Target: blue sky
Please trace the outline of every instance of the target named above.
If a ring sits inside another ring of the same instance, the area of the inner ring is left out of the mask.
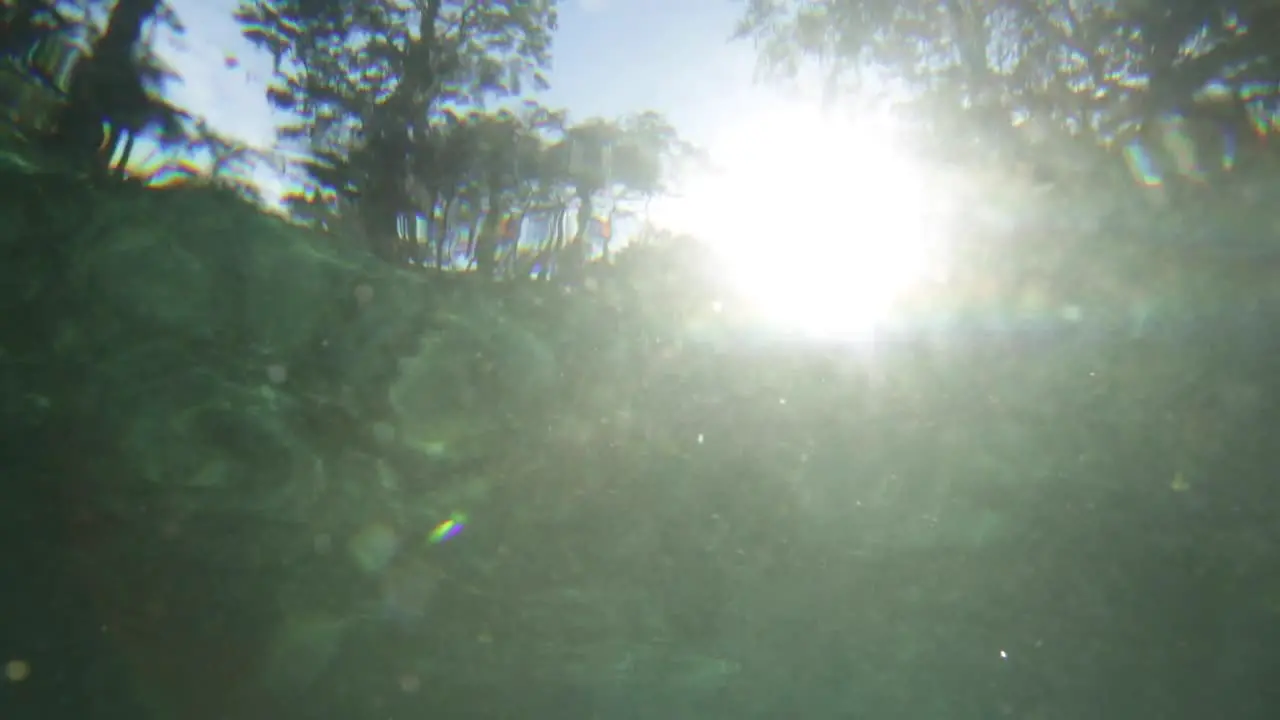
[[[651,108],[665,113],[689,138],[706,143],[719,126],[762,100],[762,90],[751,85],[756,55],[748,42],[728,42],[741,5],[733,0],[570,0],[562,14],[549,101],[586,115],[610,115]]]
[[[748,42],[728,42],[741,5],[733,0],[561,0],[560,29],[555,38],[552,90],[541,97],[548,106],[569,108],[572,117],[613,116],[652,108],[665,114],[686,138],[708,144],[723,125],[770,102],[771,91],[752,83],[756,55]],[[185,79],[181,87],[174,88],[173,99],[224,131],[257,145],[270,145],[274,123],[262,92],[271,74],[269,59],[251,48],[240,36],[231,14],[238,0],[170,0],[188,30],[185,37],[172,40],[173,50],[166,53]],[[226,56],[233,56],[240,62],[236,68],[226,68]]]

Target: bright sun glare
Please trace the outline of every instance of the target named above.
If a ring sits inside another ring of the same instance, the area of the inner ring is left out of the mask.
[[[924,167],[902,151],[889,121],[846,122],[817,111],[793,107],[752,118],[720,135],[710,149],[716,171],[690,180],[678,205],[672,208],[672,221],[712,244],[729,283],[750,306],[751,314],[775,327],[830,338],[858,337],[890,318],[896,300],[915,283],[927,276],[936,262],[940,228],[929,209],[932,200]]]

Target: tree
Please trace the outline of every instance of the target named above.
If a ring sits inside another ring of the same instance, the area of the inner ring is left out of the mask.
[[[58,124],[60,140],[76,159],[88,159],[95,170],[107,169],[118,151],[123,151],[126,160],[136,136],[149,126],[160,125],[168,136],[177,136],[180,113],[159,98],[162,81],[172,76],[148,50],[142,40],[147,23],[161,23],[181,33],[176,16],[161,0],[118,0],[111,10],[105,31],[93,45],[91,54],[77,66],[71,78],[68,101]]]
[[[13,57],[20,57],[25,54],[39,42],[41,38],[56,30],[63,29],[71,25],[56,2],[48,0],[14,0],[0,7],[0,53]]]
[[[886,3],[875,0],[828,0],[804,3],[787,0],[750,0],[738,28],[738,36],[756,41],[765,67],[786,72],[794,71],[805,57],[825,62],[829,89],[850,91],[870,69],[933,112],[927,114],[935,128],[940,117],[955,118],[942,129],[951,148],[961,147],[987,159],[992,151],[1025,157],[1031,134],[1014,129],[1015,123],[1058,138],[1083,137],[1095,144],[1114,146],[1139,138],[1148,145],[1160,145],[1161,119],[1173,115],[1222,131],[1246,135],[1260,104],[1274,103],[1280,72],[1278,53],[1267,40],[1280,25],[1280,3],[1268,0],[1175,1],[1013,0]],[[1203,102],[1207,86],[1221,85],[1214,102]]]
[[[557,18],[555,0],[490,2],[478,0],[312,0],[247,0],[236,13],[248,38],[273,53],[278,71],[268,95],[277,107],[294,113],[298,121],[283,132],[285,138],[301,141],[316,159],[308,168],[315,182],[357,199],[376,253],[389,259],[396,256],[396,219],[403,213],[417,211],[405,187],[413,181],[426,188],[434,182],[414,175],[426,171],[415,160],[414,144],[421,138],[431,138],[433,124],[443,122],[449,106],[481,105],[489,99],[518,93],[529,82],[542,87]]]
[[[629,197],[648,198],[663,192],[670,170],[697,154],[692,145],[683,140],[665,118],[659,113],[647,111],[612,121],[592,118],[567,128],[562,140],[549,149],[552,177],[570,189],[577,202],[576,232],[561,255],[565,268],[572,271],[586,260],[590,250],[587,241],[588,228],[596,210],[596,201],[609,194],[615,202]]]
[[[122,172],[139,134],[157,127],[162,145],[184,142],[183,114],[161,99],[163,85],[176,77],[152,52],[147,32],[161,25],[181,34],[183,30],[172,11],[162,0],[119,0],[111,4],[102,0],[76,3],[47,0],[22,0],[3,10],[7,22],[0,32],[0,51],[17,59],[32,79],[58,95],[59,106],[47,126],[33,128],[70,165],[99,175],[111,168],[113,159],[119,156],[118,170]],[[91,19],[96,15],[106,16],[105,27],[99,28]]]
[[[535,104],[527,104],[521,113],[505,110],[492,114],[474,114],[470,116],[475,146],[474,166],[483,195],[485,212],[483,225],[478,229],[474,246],[474,259],[478,270],[484,277],[492,277],[497,266],[499,245],[513,233],[518,243],[519,227],[512,228],[511,223],[522,223],[524,215],[535,201],[548,199],[550,190],[544,157],[546,150],[545,134],[559,129],[563,121],[563,113],[554,112]]]

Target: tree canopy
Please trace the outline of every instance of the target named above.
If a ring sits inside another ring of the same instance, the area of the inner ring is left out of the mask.
[[[247,38],[272,53],[277,71],[268,97],[296,119],[281,134],[305,150],[310,193],[295,198],[295,204],[333,203],[339,197],[358,205],[364,234],[380,256],[396,260],[415,253],[440,268],[455,264],[457,254],[487,276],[498,270],[523,274],[535,267],[581,263],[587,253],[587,237],[599,198],[624,189],[643,196],[661,191],[664,158],[688,149],[667,122],[653,112],[616,120],[591,119],[572,124],[564,111],[545,108],[525,97],[526,88],[544,89],[558,12],[555,2],[389,1],[353,4],[345,0],[302,3],[290,0],[258,0],[243,3],[237,15]],[[548,217],[542,237],[530,248],[517,247],[523,221],[532,211]],[[424,218],[429,252],[416,252],[413,233],[404,230]],[[566,237],[569,205],[577,203],[575,231]],[[450,245],[460,225],[466,230],[462,248]]]
[[[244,0],[234,13],[246,38],[271,56],[273,73],[265,92],[270,103],[285,116],[277,148],[247,148],[212,131],[201,119],[189,117],[163,100],[165,85],[181,80],[154,55],[155,30],[182,31],[175,14],[162,0],[94,0],[87,4],[47,0],[23,0],[8,7],[0,46],[28,72],[47,79],[42,141],[80,168],[123,176],[138,138],[149,137],[167,149],[193,151],[212,159],[212,171],[165,163],[155,173],[183,177],[214,176],[250,198],[258,194],[246,177],[256,161],[283,165],[301,180],[283,199],[296,221],[341,232],[387,261],[447,268],[470,267],[484,275],[550,275],[555,266],[567,272],[595,254],[607,253],[616,211],[663,192],[673,171],[693,150],[659,114],[649,111],[614,119],[570,119],[566,111],[541,106],[530,93],[544,89],[559,15],[555,0],[487,2],[471,0]]]
[[[736,35],[756,42],[764,65],[773,71],[794,72],[806,59],[820,61],[832,92],[853,90],[870,74],[891,85],[941,133],[951,147],[1017,154],[1052,140],[1078,154],[1081,147],[1121,148],[1136,142],[1158,155],[1167,175],[1197,178],[1222,169],[1223,143],[1248,143],[1273,126],[1280,66],[1272,38],[1280,24],[1280,3],[1264,0],[1149,2],[1141,0],[950,0],[940,3],[828,0],[801,3],[788,0],[752,0],[746,4]],[[1196,142],[1201,158],[1171,158],[1169,135],[1186,135]],[[1254,156],[1236,149],[1234,157]]]

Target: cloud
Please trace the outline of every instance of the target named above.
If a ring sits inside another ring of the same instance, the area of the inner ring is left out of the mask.
[[[579,7],[584,11],[590,13],[597,13],[606,10],[611,5],[611,0],[578,0]]]

